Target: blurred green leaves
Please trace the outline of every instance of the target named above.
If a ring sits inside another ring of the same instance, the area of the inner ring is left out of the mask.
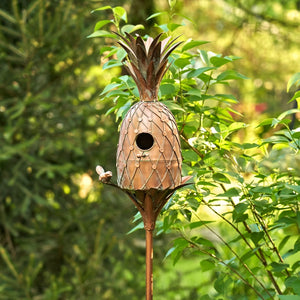
[[[98,180],[93,168],[101,162],[105,162],[105,168],[114,170],[114,148],[117,142],[116,137],[117,128],[111,117],[104,117],[106,110],[105,103],[99,100],[100,90],[115,73],[106,73],[96,64],[99,51],[97,42],[86,38],[95,19],[90,13],[92,4],[88,1],[78,2],[71,0],[57,2],[40,0],[28,1],[13,1],[1,2],[0,19],[0,91],[0,176],[0,299],[43,299],[47,300],[64,299],[105,299],[118,298],[125,283],[126,266],[121,265],[133,259],[133,253],[121,247],[125,237],[117,238],[118,232],[126,232],[130,212],[121,207],[127,207],[127,201],[120,201],[120,195],[92,183]],[[134,299],[143,293],[142,283],[133,287],[133,279],[127,279],[124,299]],[[126,18],[123,7],[114,11],[120,21]],[[96,23],[95,29],[100,31],[112,21]],[[144,273],[135,258],[130,265],[137,264],[134,271]],[[114,261],[116,257],[123,257],[122,261]],[[110,283],[116,278],[115,287]],[[118,216],[121,212],[125,220]]]
[[[93,10],[92,17],[88,13],[89,3],[79,5],[70,0],[57,2],[37,0],[27,3],[14,0],[0,10],[0,60],[1,64],[0,81],[0,144],[1,199],[0,204],[0,299],[115,299],[141,299],[143,295],[143,248],[136,236],[140,223],[129,232],[136,232],[124,242],[124,225],[131,214],[125,201],[121,201],[117,193],[88,184],[83,185],[84,179],[91,183],[95,178],[93,168],[98,162],[106,162],[113,169],[114,154],[110,145],[116,145],[116,127],[110,115],[122,119],[130,107],[139,97],[135,84],[129,76],[119,73],[126,53],[113,42],[112,28],[123,34],[143,29],[142,25],[128,24],[129,16],[123,7],[110,5]],[[182,190],[170,199],[157,225],[158,240],[166,232],[173,242],[158,241],[158,249],[177,266],[188,259],[198,272],[206,272],[194,287],[176,290],[176,297],[183,299],[294,299],[299,298],[299,187],[300,181],[299,128],[292,127],[293,117],[300,112],[297,108],[282,110],[275,119],[260,115],[255,124],[249,124],[244,119],[237,100],[241,95],[235,87],[248,78],[233,68],[239,68],[239,56],[223,55],[206,50],[210,47],[204,40],[191,39],[186,33],[178,39],[185,41],[169,60],[171,66],[160,87],[160,99],[171,109],[177,120],[183,148],[183,175],[193,175],[194,186]],[[173,11],[153,13],[148,19],[158,23],[154,27],[168,35],[180,35],[188,18],[179,16],[176,1],[169,1]],[[295,73],[287,82],[287,91],[299,87],[299,73]],[[99,15],[101,20],[97,21],[90,37],[100,37],[95,40],[81,39],[91,31],[90,26]],[[103,70],[95,66],[100,48]],[[253,9],[273,6],[268,2],[253,5]],[[245,19],[242,4],[236,17]],[[166,286],[160,289],[162,299],[166,299]],[[299,100],[299,91],[296,91],[290,101]],[[276,16],[276,11],[269,10],[267,15]],[[176,289],[182,277],[180,269]],[[275,29],[262,22],[271,32]],[[217,26],[224,28],[221,19]],[[250,43],[245,49],[250,52]]]
[[[255,297],[262,299],[271,299],[283,293],[296,295],[298,291],[294,289],[299,274],[289,267],[296,263],[295,258],[292,264],[284,260],[298,253],[297,249],[287,242],[279,243],[287,235],[294,240],[299,230],[299,224],[294,220],[298,214],[299,191],[295,188],[300,182],[299,174],[300,166],[298,157],[299,143],[298,129],[289,129],[291,115],[299,113],[298,109],[285,110],[276,118],[267,118],[260,122],[257,128],[263,128],[270,125],[278,130],[270,132],[268,138],[251,140],[241,138],[252,125],[241,121],[242,114],[235,109],[238,101],[230,90],[231,81],[249,79],[229,66],[241,57],[225,56],[201,49],[206,42],[190,39],[174,52],[169,62],[171,66],[160,87],[160,97],[162,102],[166,104],[175,116],[182,141],[183,171],[184,175],[192,175],[195,186],[178,192],[168,203],[161,220],[157,224],[158,233],[169,232],[172,228],[179,236],[174,239],[171,247],[166,253],[166,258],[170,257],[175,265],[181,259],[198,256],[201,267],[210,274],[210,279],[214,284],[214,294],[210,289],[204,290],[224,299],[230,299],[226,296],[236,297],[243,296],[248,299]],[[104,100],[114,104],[108,113],[115,113],[117,119],[122,118],[132,103],[138,100],[137,90],[131,79],[123,75],[112,79],[111,83],[103,90]],[[175,34],[180,27],[171,21],[167,24],[156,25],[167,34]],[[149,17],[159,17],[171,20],[173,16],[160,12]],[[288,83],[288,90],[299,81],[296,74]],[[113,59],[113,65],[117,65],[122,61]],[[132,231],[142,228],[140,222]],[[289,164],[294,158],[297,163]],[[278,167],[282,160],[286,163]],[[292,99],[298,98],[296,93]],[[204,293],[199,286],[198,291]]]

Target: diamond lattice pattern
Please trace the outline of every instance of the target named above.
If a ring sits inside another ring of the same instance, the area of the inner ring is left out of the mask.
[[[117,164],[118,182],[119,186],[125,189],[134,190],[162,189],[173,188],[181,184],[181,165],[182,161],[179,136],[177,126],[173,115],[165,105],[157,101],[149,102],[142,101],[134,105],[128,112],[122,123],[117,153]],[[141,133],[147,133],[151,134],[154,140],[153,146],[147,150],[140,149],[136,143],[136,136]]]

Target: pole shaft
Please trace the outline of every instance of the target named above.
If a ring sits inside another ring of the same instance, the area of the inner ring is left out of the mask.
[[[146,234],[146,300],[152,300],[153,298],[153,231],[155,227],[155,219],[152,199],[150,195],[146,194],[144,202],[144,212],[143,214],[144,226]]]
[[[146,300],[152,300],[153,298],[153,231],[151,230],[146,230]]]

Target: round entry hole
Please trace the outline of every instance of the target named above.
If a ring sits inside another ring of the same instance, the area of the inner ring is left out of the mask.
[[[136,143],[138,147],[142,150],[148,150],[153,146],[154,142],[153,136],[151,134],[147,133],[141,133],[137,135],[136,139]]]

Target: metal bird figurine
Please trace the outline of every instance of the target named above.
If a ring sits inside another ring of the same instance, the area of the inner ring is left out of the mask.
[[[97,166],[96,167],[96,171],[99,176],[99,180],[103,183],[109,183],[110,180],[112,176],[112,172],[111,171],[107,171],[105,172],[103,168],[99,165]]]

